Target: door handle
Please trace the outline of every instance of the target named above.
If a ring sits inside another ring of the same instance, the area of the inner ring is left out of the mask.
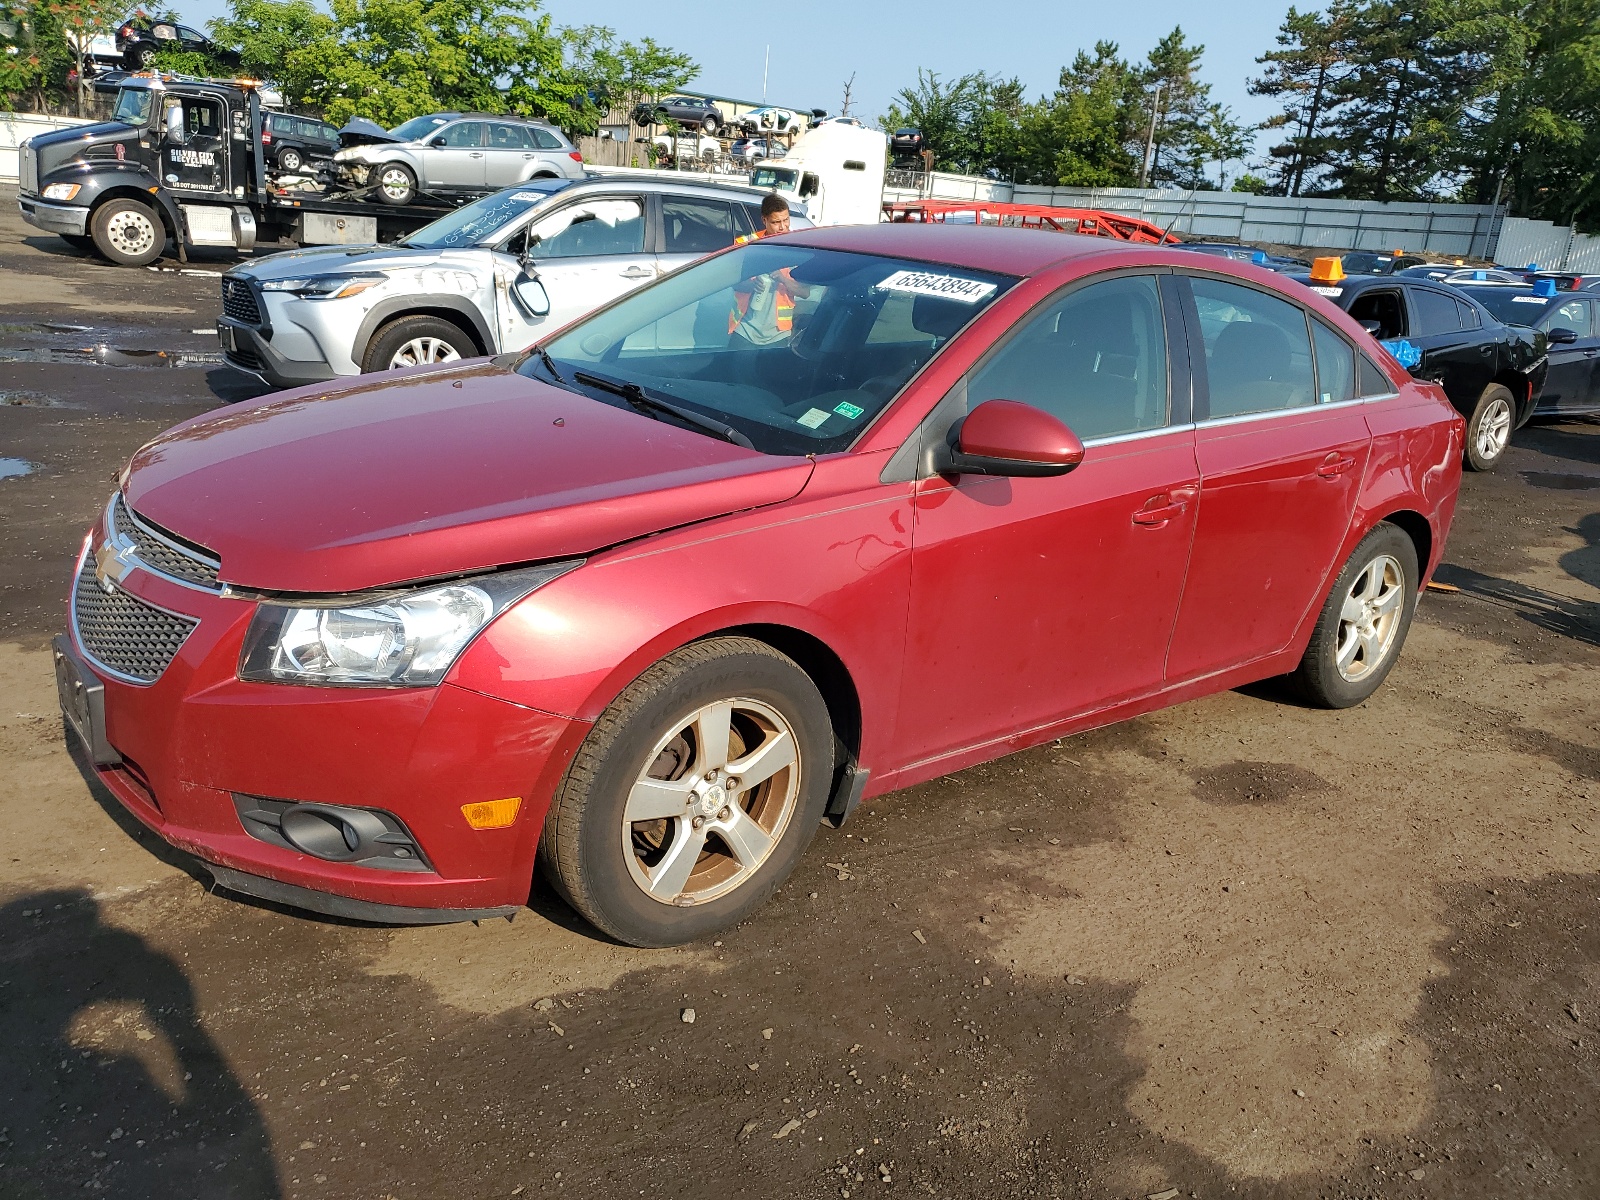
[[[1497,351],[1497,344],[1490,342],[1481,344],[1478,348],[1480,354],[1484,356],[1491,356]]]
[[[1350,456],[1342,456],[1335,452],[1330,452],[1316,470],[1316,474],[1325,479],[1337,479],[1353,468],[1356,462],[1355,458]]]
[[[1136,524],[1147,527],[1159,528],[1186,512],[1187,504],[1193,495],[1193,489],[1176,489],[1172,492],[1159,494],[1147,500],[1143,506],[1132,514],[1132,521]]]
[[[530,160],[536,157],[534,153],[525,153],[521,156],[526,160]]]
[[[655,272],[649,268],[637,265],[633,265],[621,272],[621,277],[629,279],[635,279],[648,278],[653,276]]]
[[[483,156],[482,152],[469,152],[469,157],[478,158],[484,157]]]

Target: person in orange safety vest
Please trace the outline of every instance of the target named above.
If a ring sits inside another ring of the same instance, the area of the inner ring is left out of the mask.
[[[794,300],[809,295],[809,289],[794,280],[789,270],[785,268],[773,273],[755,276],[740,283],[734,289],[734,301],[728,317],[729,335],[737,335],[756,346],[774,345],[788,338],[793,328]],[[763,229],[736,239],[735,245],[745,245],[765,237],[790,232],[790,216],[787,204],[780,195],[770,194],[764,198],[761,208]]]

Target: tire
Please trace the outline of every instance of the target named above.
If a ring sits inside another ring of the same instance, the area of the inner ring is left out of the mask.
[[[157,52],[157,48],[149,45],[138,45],[130,53],[131,69],[136,71],[147,69],[152,64]]]
[[[83,235],[60,234],[61,239],[74,249],[84,253],[92,254],[97,250],[92,236]]]
[[[166,234],[160,215],[148,205],[129,198],[115,198],[96,209],[91,219],[91,236],[95,248],[116,266],[145,266],[159,258],[166,246]]]
[[[605,934],[629,945],[656,947],[691,942],[738,923],[763,903],[799,862],[824,816],[833,769],[834,738],[825,703],[810,677],[792,660],[763,643],[741,637],[718,637],[687,646],[653,665],[600,716],[570,766],[545,821],[538,855],[546,877],[575,910]],[[768,754],[779,765],[752,788],[747,784],[749,765]],[[728,730],[725,751],[718,752],[718,730]],[[745,780],[725,770],[746,763]]]
[[[282,149],[277,157],[277,164],[280,169],[287,172],[298,172],[303,165],[303,158],[299,151],[291,147]]]
[[[411,366],[449,362],[476,356],[480,353],[470,336],[458,326],[441,318],[422,315],[397,318],[381,327],[372,338],[362,364],[363,373],[379,372]]]
[[[709,136],[716,136],[719,128],[719,122],[715,116],[708,115],[703,120],[700,127],[702,131]]]
[[[1409,535],[1392,524],[1380,523],[1363,538],[1342,569],[1318,618],[1307,650],[1292,678],[1302,695],[1316,706],[1339,709],[1362,703],[1380,687],[1398,658],[1415,611],[1420,577],[1415,547]]]
[[[413,171],[402,163],[393,162],[380,165],[374,173],[378,197],[381,202],[393,206],[405,206],[415,198],[417,190],[417,180]]]
[[[1515,418],[1516,405],[1511,392],[1500,384],[1491,384],[1483,392],[1467,422],[1465,443],[1464,462],[1469,469],[1481,472],[1491,471],[1495,469],[1509,444]]]

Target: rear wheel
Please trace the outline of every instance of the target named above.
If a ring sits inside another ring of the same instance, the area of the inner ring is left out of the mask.
[[[754,911],[793,870],[822,820],[833,768],[833,737],[825,704],[811,679],[793,661],[765,644],[747,638],[721,637],[686,646],[649,669],[605,711],[582,745],[547,816],[539,851],[546,875],[579,913],[608,935],[635,946],[661,946],[687,942],[730,926]]]
[[[149,67],[153,62],[157,52],[157,48],[149,45],[142,45],[135,48],[131,55],[133,69],[142,70]]]
[[[400,318],[382,327],[373,338],[363,362],[363,373],[379,372],[407,367],[449,362],[476,355],[478,351],[469,336],[457,326],[440,318],[420,315]]]
[[[378,197],[383,203],[395,206],[403,206],[409,204],[415,197],[417,189],[416,175],[402,163],[388,163],[379,167],[376,174]]]
[[[1383,522],[1370,531],[1349,558],[1328,597],[1303,658],[1293,677],[1301,693],[1314,704],[1330,708],[1346,708],[1364,701],[1380,687],[1398,657],[1414,613],[1418,590],[1419,568],[1412,538],[1395,526]]]
[[[303,158],[299,151],[291,147],[286,147],[278,154],[278,166],[283,170],[289,172],[298,172],[303,165]]]
[[[707,115],[703,120],[701,124],[701,128],[704,133],[709,136],[716,136],[720,124],[714,115]]]
[[[1494,470],[1508,446],[1514,422],[1514,400],[1510,391],[1502,385],[1491,384],[1482,394],[1467,423],[1465,453],[1465,464],[1476,472]]]
[[[143,266],[156,261],[165,247],[166,235],[159,216],[148,205],[129,198],[118,198],[107,202],[95,211],[91,221],[91,236],[95,248],[115,265]]]

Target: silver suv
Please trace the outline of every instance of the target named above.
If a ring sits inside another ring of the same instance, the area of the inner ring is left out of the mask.
[[[391,205],[407,205],[422,191],[446,195],[480,194],[532,179],[582,178],[585,173],[580,154],[562,133],[551,126],[514,117],[473,114],[443,113],[411,119],[388,133],[393,140],[343,149],[334,154],[335,168],[343,181],[357,187],[376,186],[378,200]]]
[[[467,204],[391,247],[333,246],[274,254],[225,273],[218,332],[226,363],[282,388],[331,378],[524,349],[548,332],[656,278],[760,228],[763,191],[734,184],[617,175],[589,177],[583,181],[535,180]],[[796,210],[791,227],[808,228],[812,224]]]

